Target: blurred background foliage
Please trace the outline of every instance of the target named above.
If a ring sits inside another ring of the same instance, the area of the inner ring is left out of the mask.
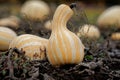
[[[108,6],[117,5],[115,4],[120,4],[120,0],[43,0],[46,2],[51,3],[49,2],[54,2],[58,4],[60,3],[71,2],[79,1],[89,4],[104,4]],[[27,0],[0,0],[0,3],[23,3]]]
[[[50,5],[50,6],[54,4],[51,3],[55,3],[56,5],[56,6],[62,3],[66,3],[69,4],[75,2],[79,5],[80,5],[81,9],[82,7],[85,12],[87,16],[89,23],[94,24],[95,24],[98,16],[107,8],[114,5],[118,5],[120,4],[120,0],[42,0],[46,2]],[[6,17],[10,15],[10,14],[15,15],[20,15],[18,14],[22,5],[25,1],[28,1],[26,0],[0,0],[0,18]],[[9,14],[3,14],[7,12]]]

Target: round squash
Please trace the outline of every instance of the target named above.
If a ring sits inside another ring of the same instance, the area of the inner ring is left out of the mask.
[[[10,42],[15,38],[17,37],[17,35],[13,30],[6,27],[0,27],[0,50],[5,51],[3,50],[8,50]]]
[[[10,17],[0,19],[0,26],[4,26],[9,27],[15,29],[17,29],[19,27],[20,19],[18,17],[14,16],[10,16]]]
[[[41,0],[28,0],[28,1],[24,3],[21,9],[21,12],[22,16],[28,19],[37,21],[38,20],[42,20],[46,19],[50,12],[49,6],[47,5],[48,4]]]
[[[45,23],[44,25],[46,29],[51,30],[52,26],[51,28],[51,21],[50,20],[46,22]]]
[[[119,15],[120,11],[120,6],[113,6],[107,9],[98,17],[97,24],[102,28],[106,28],[112,26],[110,27],[114,26],[112,27],[117,26],[115,27],[120,28],[120,13]]]
[[[100,37],[100,32],[98,28],[93,25],[89,25],[87,24],[83,26],[82,27],[77,34],[77,36],[82,37],[87,37],[92,39],[96,39]]]
[[[53,17],[51,25],[53,26],[51,26],[52,28],[52,32],[50,37],[49,40],[47,47],[47,56],[50,63],[54,66],[58,66],[68,64],[78,64],[83,60],[84,56],[84,46],[79,38],[74,33],[67,29],[66,24],[69,19],[70,19],[73,14],[73,10],[67,5],[65,4],[61,4],[56,10]]]
[[[41,60],[45,59],[46,48],[48,41],[48,40],[34,35],[28,34],[24,34],[22,35],[21,35],[15,38],[10,44],[9,48],[15,48],[15,47],[20,50],[25,51],[25,54],[29,59],[34,60]]]

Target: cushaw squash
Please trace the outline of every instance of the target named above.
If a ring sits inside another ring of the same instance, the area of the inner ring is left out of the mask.
[[[20,50],[21,50],[25,51],[25,55],[31,60],[41,60],[45,59],[46,48],[48,41],[47,39],[42,38],[35,35],[28,34],[25,34],[21,35],[12,40],[12,41],[9,46],[9,48],[15,48],[15,47],[19,49]]]
[[[61,4],[56,10],[54,15],[53,18],[51,25],[52,27],[52,32],[50,37],[49,40],[47,48],[47,56],[50,63],[54,66],[58,66],[68,64],[77,64],[81,62],[83,60],[84,56],[84,46],[79,38],[73,33],[67,29],[66,24],[69,19],[70,19],[73,14],[73,10],[67,5],[63,4]]]

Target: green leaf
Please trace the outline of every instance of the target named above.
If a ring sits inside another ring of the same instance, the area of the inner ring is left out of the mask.
[[[89,60],[93,60],[93,56],[91,55],[87,55],[86,54],[85,59]]]
[[[5,75],[6,74],[6,70],[2,70],[2,74]]]

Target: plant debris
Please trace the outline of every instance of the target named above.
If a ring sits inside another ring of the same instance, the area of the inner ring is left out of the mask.
[[[26,53],[15,48],[13,49],[9,49],[9,50],[5,52],[1,52],[0,55],[0,80],[37,80],[119,80],[120,78],[120,61],[120,57],[118,56],[120,52],[120,49],[115,48],[118,46],[111,46],[111,45],[116,43],[106,41],[107,42],[103,41],[106,42],[98,46],[94,45],[91,45],[91,47],[92,47],[96,46],[97,48],[96,49],[92,49],[89,47],[86,51],[85,57],[83,62],[79,64],[75,65],[65,65],[58,67],[54,67],[49,63],[47,59],[43,61],[37,60],[30,61],[24,54]],[[116,41],[117,45],[118,43]]]

